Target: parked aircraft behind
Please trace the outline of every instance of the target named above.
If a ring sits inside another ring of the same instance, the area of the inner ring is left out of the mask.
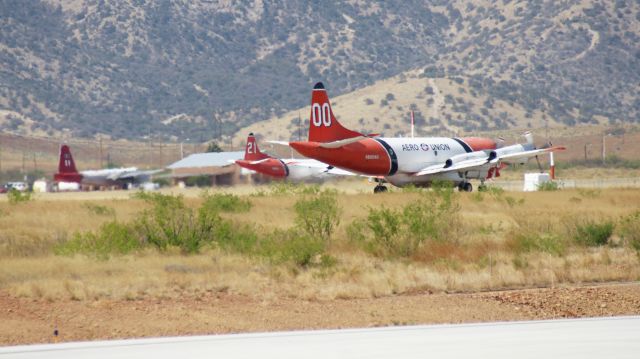
[[[397,186],[413,185],[421,187],[430,186],[433,181],[451,181],[462,191],[472,191],[472,186],[469,180],[474,179],[481,180],[481,187],[486,179],[499,176],[499,170],[506,165],[514,163],[523,163],[540,154],[564,149],[564,147],[551,147],[536,149],[531,134],[527,134],[527,143],[497,148],[495,140],[487,138],[472,137],[460,138],[434,137],[410,138],[384,138],[373,135],[366,135],[343,127],[336,119],[332,111],[328,96],[323,84],[320,82],[313,86],[308,141],[289,142],[289,145],[303,155],[342,169],[377,178],[379,183],[373,192],[382,192],[388,190],[382,183],[387,182]]]
[[[77,189],[84,186],[103,187],[118,187],[124,189],[131,185],[137,185],[149,182],[152,174],[162,171],[158,170],[140,171],[135,167],[93,170],[77,171],[74,160],[68,145],[61,145],[60,151],[58,171],[54,176],[54,182],[59,190]]]
[[[337,175],[353,175],[353,173],[339,169],[313,159],[281,159],[272,157],[260,151],[253,133],[250,133],[247,139],[244,160],[235,160],[235,163],[244,168],[276,178],[285,178],[289,180],[298,181],[317,179],[321,179]]]

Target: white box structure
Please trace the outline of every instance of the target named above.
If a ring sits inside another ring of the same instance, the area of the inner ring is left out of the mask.
[[[542,184],[550,181],[550,175],[547,173],[524,173],[524,186],[523,191],[527,192],[532,191],[538,191],[538,186]]]

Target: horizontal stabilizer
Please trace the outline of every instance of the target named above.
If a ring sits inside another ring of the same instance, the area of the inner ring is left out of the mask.
[[[285,141],[268,140],[270,141],[265,141],[265,142],[278,145],[285,146],[289,146],[289,142]]]
[[[331,142],[321,143],[320,142],[319,147],[326,148],[338,148],[349,144],[358,142],[369,137],[365,136],[357,136],[355,137],[349,138],[335,141]]]

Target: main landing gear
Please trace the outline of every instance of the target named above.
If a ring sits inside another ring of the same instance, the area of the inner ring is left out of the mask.
[[[471,192],[473,189],[473,187],[471,183],[467,182],[462,182],[458,184],[458,190],[461,192]]]
[[[385,185],[384,187],[385,181],[385,180],[380,178],[376,178],[374,179],[377,184],[374,189],[374,193],[384,193],[388,191],[388,189]]]
[[[388,191],[388,188],[385,186],[381,184],[379,184],[374,187],[374,193],[384,193]]]

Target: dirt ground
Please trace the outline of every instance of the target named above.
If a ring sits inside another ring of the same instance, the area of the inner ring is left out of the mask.
[[[423,293],[367,299],[320,301],[280,298],[267,301],[221,292],[210,292],[203,295],[168,299],[74,301],[70,300],[56,301],[38,300],[14,297],[0,290],[0,345],[9,345],[106,339],[269,331],[423,324],[523,320],[604,316],[640,315],[640,283],[631,284],[582,287],[534,289],[476,293]],[[59,333],[57,337],[53,335],[56,327]]]

